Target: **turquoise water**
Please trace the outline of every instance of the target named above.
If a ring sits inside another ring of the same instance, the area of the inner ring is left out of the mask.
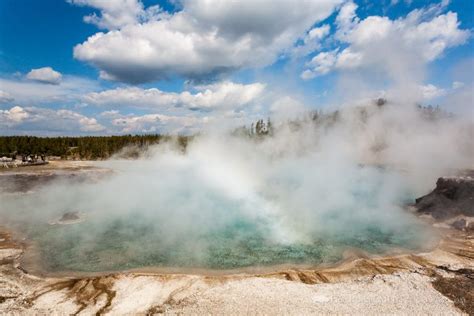
[[[197,268],[216,269],[235,269],[256,266],[269,266],[283,264],[312,264],[333,263],[341,259],[343,251],[349,248],[358,248],[372,254],[381,254],[395,247],[414,250],[425,246],[429,235],[421,224],[414,223],[404,227],[402,231],[385,231],[372,224],[342,233],[334,234],[326,233],[319,236],[313,236],[313,240],[300,243],[280,243],[268,238],[264,226],[242,219],[238,220],[222,229],[213,229],[175,236],[170,238],[160,233],[160,225],[136,216],[106,221],[89,219],[88,221],[72,225],[46,225],[31,227],[29,238],[35,241],[41,258],[42,269],[53,272],[70,271],[94,272],[151,267]]]
[[[185,164],[149,173],[150,165],[144,170],[124,170],[109,178],[84,183],[60,182],[39,188],[35,193],[23,195],[0,195],[0,219],[11,221],[33,244],[38,256],[33,259],[40,263],[42,270],[53,272],[73,271],[86,272],[98,272],[153,267],[225,270],[286,264],[314,265],[336,263],[347,249],[356,248],[372,254],[382,254],[397,248],[409,250],[425,249],[433,239],[429,228],[398,206],[414,198],[398,175],[378,168],[364,168],[357,166],[349,170],[329,169],[322,166],[318,169],[309,161],[305,167],[303,160],[303,168],[297,168],[292,164],[283,164],[266,176],[261,187],[239,179],[239,173],[231,177],[209,178]],[[68,225],[51,225],[47,223],[70,211],[84,212],[84,222]]]

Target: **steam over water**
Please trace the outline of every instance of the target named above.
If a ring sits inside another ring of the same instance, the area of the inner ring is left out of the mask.
[[[343,251],[349,248],[358,248],[371,253],[383,253],[394,247],[413,249],[426,247],[430,236],[428,230],[399,208],[386,201],[374,200],[387,189],[385,182],[398,180],[396,174],[372,167],[355,166],[346,177],[335,182],[347,181],[351,188],[337,199],[333,199],[335,184],[318,180],[318,175],[323,174],[323,167],[298,174],[287,172],[288,165],[269,175],[266,182],[254,192],[250,191],[241,171],[219,168],[219,174],[227,173],[221,178],[211,170],[203,172],[187,162],[175,159],[147,162],[137,168],[129,167],[130,161],[114,163],[119,174],[95,183],[63,184],[27,196],[23,202],[35,207],[21,206],[19,211],[53,214],[45,216],[44,220],[28,228],[29,237],[36,242],[45,269],[52,271],[96,271],[117,270],[152,266],[227,269],[288,263],[309,264],[330,263],[341,259]],[[72,209],[85,211],[86,221],[76,224],[51,226],[45,222],[59,216],[63,211]],[[409,192],[403,192],[400,187],[390,198],[401,205],[410,198]],[[216,183],[209,179],[215,176]]]
[[[430,231],[402,207],[431,189],[436,178],[451,168],[467,167],[469,160],[469,140],[464,139],[464,126],[454,121],[426,121],[415,112],[387,114],[391,109],[369,107],[362,120],[359,111],[348,110],[336,119],[302,123],[296,131],[283,124],[274,136],[257,139],[235,136],[202,135],[192,141],[184,153],[170,144],[157,145],[141,160],[113,160],[100,163],[115,171],[97,181],[76,182],[57,181],[25,196],[1,195],[0,212],[4,218],[23,223],[23,231],[35,242],[45,269],[52,271],[104,271],[156,266],[160,267],[225,269],[283,264],[309,264],[330,263],[341,259],[345,250],[355,247],[376,255],[395,248],[416,249],[428,246],[432,239]],[[48,225],[49,221],[71,210],[84,212],[85,221],[71,225]],[[444,148],[432,146],[435,140]]]

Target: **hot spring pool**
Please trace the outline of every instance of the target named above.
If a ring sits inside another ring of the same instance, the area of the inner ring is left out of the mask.
[[[264,225],[260,225],[241,219],[221,229],[211,230],[201,233],[192,233],[169,237],[161,233],[157,225],[139,216],[108,220],[91,219],[74,225],[37,225],[28,229],[28,239],[33,241],[37,257],[34,265],[42,271],[53,272],[75,271],[80,272],[99,272],[146,268],[203,269],[222,270],[255,267],[268,267],[285,264],[304,265],[330,264],[341,260],[344,250],[355,248],[374,254],[384,254],[396,248],[407,250],[422,249],[428,245],[432,237],[426,226],[415,222],[398,231],[385,231],[374,225],[367,225],[354,231],[349,229],[345,233],[325,234],[303,242],[277,242],[269,237]]]
[[[341,260],[346,250],[355,248],[371,254],[382,254],[397,250],[416,250],[429,248],[434,239],[430,228],[400,207],[414,197],[398,174],[378,168],[351,166],[341,171],[339,166],[334,175],[329,173],[332,169],[303,160],[294,163],[304,167],[297,168],[286,162],[276,165],[258,181],[229,169],[233,177],[221,177],[222,169],[205,170],[176,160],[167,163],[140,165],[135,169],[122,169],[110,176],[90,181],[59,180],[24,195],[0,195],[0,217],[12,223],[32,245],[27,266],[53,273],[70,271],[85,272],[98,272],[145,268],[200,269],[224,270],[283,265],[309,265],[330,264]],[[53,221],[69,210],[84,212],[84,221],[68,225],[49,225]]]

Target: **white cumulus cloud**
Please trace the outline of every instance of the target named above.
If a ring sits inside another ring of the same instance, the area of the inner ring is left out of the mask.
[[[17,124],[21,122],[29,117],[29,115],[22,107],[18,106],[15,106],[8,110],[0,110],[0,122],[1,122],[7,126],[11,126],[15,124]]]
[[[100,10],[100,14],[93,13],[84,17],[84,21],[95,25],[102,29],[112,30],[121,28],[127,25],[143,22],[155,17],[155,15],[159,13],[158,6],[152,6],[145,10],[143,3],[138,0],[68,0],[69,3],[80,6],[88,6]]]
[[[0,87],[2,88],[2,92],[0,92],[0,102],[10,102],[14,100],[17,104],[28,105],[35,105],[54,102],[73,102],[79,99],[80,96],[86,93],[97,90],[99,86],[98,82],[83,78],[71,76],[64,76],[64,77],[59,84],[45,84],[40,82],[27,80],[0,78]]]
[[[331,71],[335,64],[337,60],[337,51],[333,51],[329,52],[322,52],[313,57],[310,62],[306,64],[309,68],[304,71],[301,75],[301,79],[311,79],[317,76],[326,74]]]
[[[98,123],[96,119],[81,114],[70,110],[61,109],[55,110],[47,108],[15,106],[8,110],[0,110],[0,133],[23,133],[21,132],[47,134],[56,133],[62,134],[65,133],[77,134],[79,132],[87,132],[85,133],[105,131],[105,127]]]
[[[361,20],[356,14],[357,5],[350,0],[340,10],[336,19],[337,30],[334,36],[340,45],[336,50],[320,53],[315,56],[301,75],[302,79],[310,79],[316,76],[326,74],[333,70],[364,68],[384,72],[392,79],[396,81],[406,81],[408,76],[419,76],[422,72],[420,68],[438,58],[449,48],[465,43],[471,33],[467,30],[462,30],[456,13],[452,12],[442,13],[448,3],[443,3],[412,11],[405,17],[392,20],[387,17],[375,16],[369,16]]]
[[[425,100],[429,100],[437,98],[443,96],[447,94],[446,90],[442,88],[440,88],[432,84],[429,84],[421,86],[421,89],[423,97]]]
[[[171,14],[162,13],[157,17],[141,23],[134,22],[126,23],[119,28],[105,33],[98,33],[88,38],[84,43],[77,45],[74,49],[75,58],[89,63],[100,69],[102,78],[135,83],[161,79],[177,75],[192,79],[199,79],[217,76],[242,68],[264,66],[273,63],[279,55],[291,49],[297,40],[304,37],[306,32],[316,23],[323,20],[333,13],[342,0],[299,1],[298,5],[289,0],[253,0],[231,1],[209,0],[181,0],[182,10]],[[313,36],[323,36],[326,30],[313,31]],[[84,1],[80,3],[92,5],[92,1]],[[102,17],[108,11],[102,9]]]
[[[214,84],[196,87],[197,91],[196,93],[185,91],[179,93],[171,92],[164,92],[156,88],[144,89],[136,87],[127,87],[114,89],[86,94],[83,99],[85,103],[95,105],[120,106],[131,106],[143,108],[151,108],[160,109],[178,107],[183,107],[191,109],[235,108],[247,105],[258,99],[264,91],[265,85],[261,83],[241,84],[226,81]]]
[[[300,57],[305,56],[314,51],[320,48],[322,40],[326,38],[330,33],[331,29],[329,24],[325,24],[319,27],[315,27],[309,31],[303,39],[302,44],[297,45],[293,50],[293,56]]]
[[[26,76],[27,79],[32,80],[43,83],[52,84],[59,84],[62,78],[62,74],[56,71],[50,67],[42,67],[44,68],[32,69]]]

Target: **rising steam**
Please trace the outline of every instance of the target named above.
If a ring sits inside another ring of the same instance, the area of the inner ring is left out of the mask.
[[[1,197],[0,211],[5,218],[18,219],[32,223],[44,223],[70,209],[86,212],[88,220],[82,224],[58,229],[53,237],[60,240],[53,245],[64,251],[81,244],[75,253],[69,254],[67,268],[81,268],[74,264],[79,255],[97,259],[94,252],[104,251],[96,244],[101,242],[113,249],[121,242],[120,253],[131,264],[119,267],[134,267],[145,264],[230,267],[304,260],[314,257],[323,260],[332,253],[328,249],[333,246],[367,248],[368,244],[380,242],[367,232],[376,230],[387,245],[409,248],[414,244],[423,244],[426,240],[418,236],[413,217],[402,208],[416,196],[428,192],[437,177],[471,167],[474,148],[472,141],[473,123],[448,115],[436,115],[416,108],[390,103],[345,108],[335,113],[310,117],[292,123],[276,122],[273,136],[253,137],[238,135],[204,133],[193,140],[184,152],[171,143],[161,144],[150,149],[141,160],[114,159],[97,164],[113,169],[113,173],[93,183],[58,182],[40,189],[37,193],[18,197]],[[261,258],[257,262],[249,259],[265,255],[268,247],[271,254],[283,256],[281,261]],[[323,246],[326,251],[314,254],[311,249]],[[145,262],[133,263],[136,257],[148,258]],[[230,263],[216,256],[233,259]],[[335,241],[329,245],[323,244],[328,240]],[[113,265],[104,268],[117,268]]]

